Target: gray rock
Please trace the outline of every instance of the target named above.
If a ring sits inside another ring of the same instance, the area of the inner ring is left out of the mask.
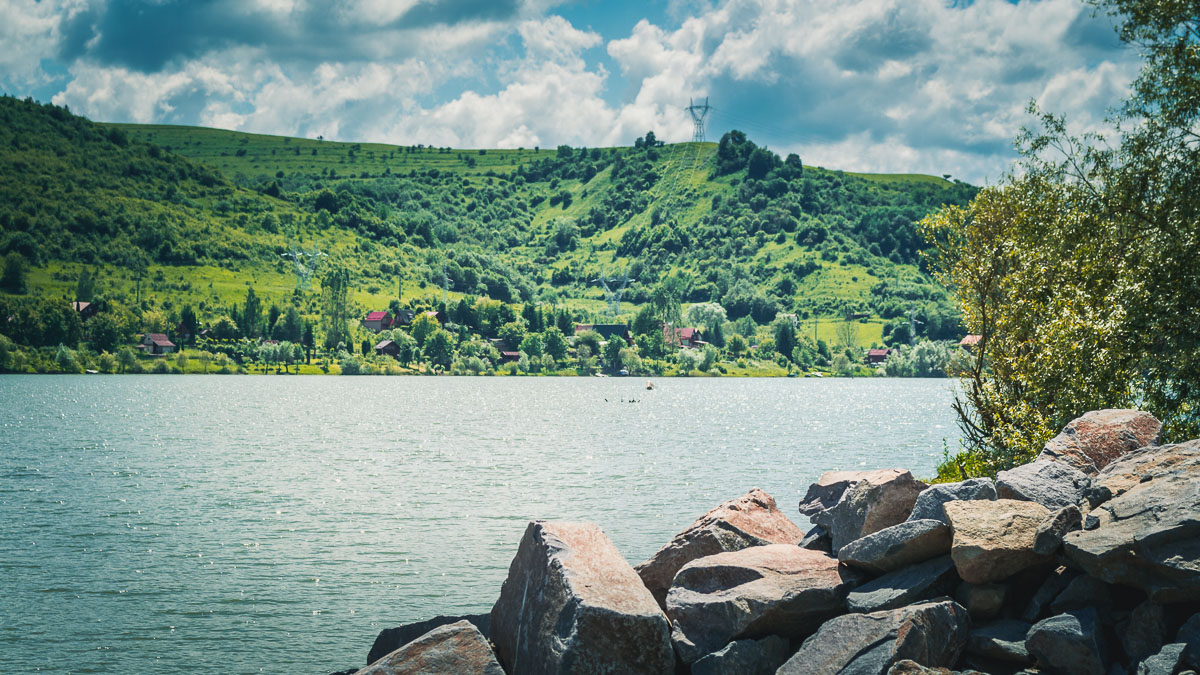
[[[367,659],[368,665],[436,628],[465,620],[473,624],[485,638],[489,635],[490,614],[481,614],[464,616],[438,616],[432,619],[382,630],[377,637],[370,650]]]
[[[452,673],[466,675],[505,675],[486,638],[470,621],[464,620],[438,627],[384,656],[373,664],[358,671],[356,675],[427,675],[433,673]]]
[[[865,613],[894,609],[921,601],[949,594],[959,580],[953,561],[948,554],[940,557],[896,570],[864,584],[849,593],[846,605],[850,612]]]
[[[939,520],[909,520],[868,535],[847,544],[838,550],[838,559],[846,564],[876,573],[889,572],[908,565],[949,553],[951,547],[952,533],[948,525]]]
[[[1092,485],[1088,476],[1068,464],[1051,460],[1040,460],[998,473],[996,487],[999,499],[1015,499],[1040,503],[1052,512],[1067,506],[1077,505],[1084,500],[1084,491]]]
[[[1110,583],[1129,585],[1144,590],[1152,601],[1166,604],[1200,600],[1200,440],[1177,445],[1147,448],[1111,464],[1096,478],[1112,487],[1115,497],[1097,508],[1088,517],[1095,516],[1095,529],[1068,533],[1063,539],[1064,556],[1088,574]],[[1141,471],[1140,476],[1126,471]]]
[[[1044,617],[1050,605],[1067,587],[1073,579],[1077,577],[1078,573],[1062,565],[1049,573],[1030,599],[1020,617],[1024,622],[1033,623]]]
[[[909,471],[889,470],[866,476],[845,490],[838,502],[833,506],[814,515],[811,520],[829,531],[835,554],[843,546],[862,537],[907,520],[911,512],[917,495],[927,486],[914,478]]]
[[[925,667],[951,667],[958,659],[966,644],[971,622],[964,608],[949,600],[912,605],[898,609],[867,614],[848,614],[828,621],[814,634],[805,640],[798,652],[777,671],[778,675],[823,675],[833,673],[885,673],[894,664],[907,658]]]
[[[1026,637],[1032,625],[1026,622],[1014,620],[1001,620],[971,629],[966,648],[966,654],[1015,664],[1028,665],[1033,663],[1025,644]]]
[[[956,601],[967,609],[971,617],[973,623],[982,623],[997,617],[1003,607],[1007,594],[1008,586],[1001,584],[978,584],[964,583],[959,586],[955,594]]]
[[[1152,602],[1144,602],[1135,607],[1128,619],[1119,623],[1117,631],[1126,655],[1132,663],[1137,663],[1157,653],[1164,644],[1167,633],[1165,613],[1162,606]]]
[[[1147,658],[1139,663],[1136,671],[1137,675],[1174,675],[1182,663],[1182,656],[1187,645],[1180,643],[1173,643],[1162,647],[1157,654]]]
[[[1048,441],[1037,459],[1053,459],[1067,463],[1088,475],[1092,475],[1126,454],[1143,447],[1157,445],[1161,442],[1162,424],[1150,414],[1141,411],[1121,409],[1106,409],[1088,412],[1069,423],[1060,434]]]
[[[1183,662],[1192,669],[1200,669],[1200,612],[1186,621],[1178,632],[1174,642],[1187,644],[1183,656]]]
[[[943,507],[946,502],[960,500],[997,500],[997,494],[994,482],[989,478],[973,478],[965,481],[933,485],[922,491],[917,497],[909,520],[932,519],[939,520],[948,524]]]
[[[1040,621],[1030,629],[1026,639],[1026,647],[1030,655],[1042,666],[1064,675],[1104,675],[1107,671],[1099,619],[1095,610],[1088,608],[1054,616]]]
[[[947,668],[932,668],[924,666],[914,661],[906,659],[896,663],[887,671],[887,675],[986,675],[976,670],[954,671]]]
[[[1082,513],[1076,505],[1068,505],[1051,514],[1038,528],[1034,542],[1034,552],[1044,555],[1051,555],[1057,552],[1061,546],[1063,537],[1069,532],[1082,529]]]
[[[824,528],[819,526],[815,526],[800,540],[799,547],[807,549],[820,551],[824,553],[832,555],[832,543],[828,531]]]
[[[802,531],[777,508],[775,500],[768,493],[756,488],[739,498],[725,502],[706,513],[677,535],[649,559],[635,567],[643,582],[664,610],[666,594],[676,573],[687,563],[698,558],[718,553],[767,544],[797,544],[803,535]]]
[[[1101,617],[1107,617],[1111,615],[1113,604],[1112,594],[1109,586],[1102,581],[1088,576],[1078,576],[1071,580],[1063,591],[1051,602],[1047,608],[1049,614],[1056,615],[1075,610],[1094,607]]]
[[[498,658],[509,673],[577,673],[607,671],[670,673],[674,668],[669,622],[640,578],[598,526],[588,523],[534,521],[527,527],[491,615],[491,634]]]
[[[946,503],[944,507],[954,532],[951,552],[960,576],[964,581],[981,584],[1003,580],[1021,571],[1046,562],[1048,557],[1036,553],[1033,549],[1037,528],[1048,517],[1048,511],[1038,503],[1005,499],[1000,499],[994,502],[974,501],[954,501]]]
[[[904,472],[900,468],[868,471],[833,471],[823,473],[816,483],[811,484],[804,498],[799,505],[800,514],[811,517],[836,505],[847,489],[866,479],[883,482]]]
[[[691,667],[691,675],[773,675],[789,656],[790,646],[786,639],[776,636],[769,636],[759,640],[740,640],[732,642],[719,651],[697,660]]]
[[[677,654],[685,663],[691,663],[735,640],[775,634],[790,639],[799,639],[813,631],[826,620],[844,612],[847,593],[862,580],[863,574],[838,564],[837,560],[825,554],[791,545],[767,545],[714,555],[693,561],[679,571],[667,596],[667,612],[674,626],[672,637]]]

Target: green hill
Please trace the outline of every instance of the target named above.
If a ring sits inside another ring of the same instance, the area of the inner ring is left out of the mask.
[[[591,318],[606,306],[596,278],[626,272],[631,279],[621,311],[628,320],[665,280],[685,303],[719,302],[732,320],[745,316],[764,324],[780,312],[804,317],[861,314],[875,327],[859,333],[861,342],[879,341],[884,322],[907,325],[913,311],[931,337],[950,337],[959,329],[944,291],[918,268],[921,241],[913,223],[942,203],[966,203],[976,188],[930,176],[853,174],[806,166],[794,155],[782,159],[734,130],[715,143],[662,145],[649,133],[632,147],[476,150],[334,142],[175,126],[96,124],[52,105],[2,98],[0,113],[0,255],[15,251],[30,262],[29,291],[44,296],[70,295],[83,266],[96,271],[101,287],[111,296],[169,313],[188,303],[199,307],[202,320],[232,311],[251,285],[268,303],[297,304],[309,316],[317,314],[316,292],[299,291],[290,254],[318,249],[322,267],[348,271],[354,310],[385,307],[402,279],[405,298],[440,300],[445,277],[450,297],[485,296],[511,303],[548,303]]]

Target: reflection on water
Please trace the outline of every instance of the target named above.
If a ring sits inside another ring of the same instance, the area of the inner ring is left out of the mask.
[[[492,603],[528,519],[590,519],[600,524],[633,563],[641,560],[712,505],[758,486],[772,493],[790,516],[806,487],[824,470],[903,466],[930,475],[946,443],[957,444],[947,380],[666,379],[647,392],[641,379],[9,376],[0,378],[0,587],[5,615],[0,624],[0,670],[111,672],[324,672],[361,665],[378,630],[444,613],[485,612]]]

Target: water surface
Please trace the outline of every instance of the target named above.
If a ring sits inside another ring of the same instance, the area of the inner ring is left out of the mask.
[[[903,467],[928,476],[942,455],[943,441],[958,443],[947,380],[661,379],[647,392],[642,379],[133,376],[3,376],[0,387],[0,672],[201,673],[288,672],[323,673],[362,665],[377,631],[407,621],[490,609],[528,519],[587,519],[599,523],[631,562],[640,562],[709,507],[756,487],[764,488],[805,528],[794,508],[807,486],[825,470]]]

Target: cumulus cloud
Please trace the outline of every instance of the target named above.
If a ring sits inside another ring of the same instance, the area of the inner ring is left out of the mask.
[[[973,181],[999,177],[1012,157],[1011,140],[1028,118],[1023,111],[1030,98],[1067,115],[1078,130],[1103,131],[1105,111],[1120,100],[1136,72],[1136,58],[1117,41],[1110,24],[1077,0],[984,0],[954,4],[931,0],[679,0],[610,35],[581,29],[559,13],[558,0],[348,0],[333,6],[308,0],[0,0],[0,83],[15,93],[53,86],[53,100],[100,120],[204,124],[259,132],[468,147],[626,144],[649,129],[672,142],[691,138],[688,98],[709,96],[715,108],[709,127],[712,137],[735,126],[779,152],[798,152],[806,162],[853,170],[945,172]]]

